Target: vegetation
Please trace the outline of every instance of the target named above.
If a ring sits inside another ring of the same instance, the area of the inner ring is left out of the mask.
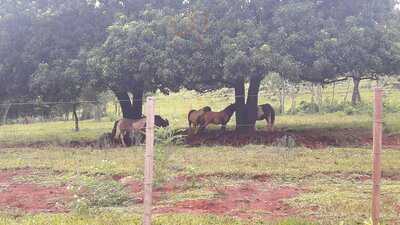
[[[176,183],[179,192],[164,192],[160,200],[156,202],[156,208],[172,206],[176,203],[191,200],[220,198],[224,186],[233,187],[249,184],[260,184],[266,187],[295,187],[301,190],[298,196],[283,200],[288,206],[301,210],[291,217],[312,218],[315,223],[328,224],[337,224],[341,222],[348,224],[355,224],[368,221],[370,208],[371,168],[371,154],[369,149],[338,149],[320,150],[292,149],[288,154],[284,148],[272,148],[260,146],[249,146],[245,149],[222,147],[189,149],[173,146],[163,146],[162,149],[169,152],[167,157],[164,152],[158,151],[156,159],[157,166],[156,175],[157,187],[162,187],[178,177],[190,176],[196,179]],[[18,174],[18,168],[29,168],[31,175],[20,175],[12,179],[19,183],[32,183],[42,186],[51,186],[68,185],[76,195],[70,207],[75,211],[65,215],[27,215],[13,219],[4,214],[1,218],[2,222],[28,224],[33,221],[39,224],[46,220],[59,224],[72,224],[76,221],[94,224],[135,224],[134,220],[139,223],[141,203],[133,200],[142,193],[130,193],[131,189],[123,187],[121,183],[111,179],[116,176],[140,183],[143,177],[143,152],[142,148],[132,149],[118,149],[106,151],[94,150],[78,150],[54,148],[47,148],[42,150],[24,149],[10,149],[2,151],[0,161],[1,169],[14,169]],[[383,156],[383,221],[389,222],[397,219],[396,204],[400,201],[398,192],[400,185],[398,178],[399,162],[398,151],[386,150]],[[155,220],[162,224],[269,224],[271,223],[259,221],[257,214],[253,214],[253,221],[240,220],[203,215],[175,214],[171,216],[158,215]],[[284,221],[280,224],[300,224],[298,220]],[[266,181],[260,178],[267,177]]]
[[[107,91],[112,91],[118,99],[124,118],[137,118],[142,116],[142,104],[144,95],[158,90],[165,94],[183,89],[204,92],[226,88],[234,90],[231,94],[237,107],[236,118],[237,129],[254,129],[255,120],[261,82],[273,72],[294,85],[301,81],[310,81],[313,85],[332,83],[349,78],[354,80],[353,105],[360,103],[359,84],[361,79],[377,79],[398,73],[400,62],[398,12],[395,8],[396,1],[392,0],[366,2],[359,0],[350,2],[340,1],[319,1],[311,0],[300,2],[267,0],[239,1],[214,0],[209,2],[195,1],[121,1],[105,0],[97,1],[75,0],[65,3],[61,1],[33,1],[24,0],[15,5],[13,1],[5,1],[0,12],[1,43],[0,50],[1,59],[0,75],[2,87],[1,102],[8,106],[10,102],[42,102],[57,101],[68,102],[77,124],[75,129],[79,131],[77,113],[79,105],[75,104],[89,88],[95,95]],[[34,108],[23,108],[15,112],[16,117],[29,113],[36,114]],[[46,115],[55,106],[44,103],[41,107]],[[9,107],[5,107],[4,116],[10,111]]]
[[[306,0],[302,1],[260,0],[169,0],[165,1],[155,0],[2,0],[0,11],[0,168],[0,224],[66,224],[140,224],[142,211],[143,147],[99,149],[93,144],[101,134],[107,139],[117,117],[136,119],[143,116],[143,103],[146,96],[156,96],[157,113],[169,119],[172,128],[157,130],[157,148],[155,152],[155,224],[255,224],[370,224],[371,152],[359,146],[338,148],[328,147],[324,150],[309,150],[297,145],[295,138],[287,134],[294,131],[300,133],[316,132],[327,139],[336,137],[338,131],[348,131],[346,139],[354,138],[352,132],[360,131],[370,133],[372,122],[372,86],[377,85],[393,91],[399,89],[400,57],[400,15],[397,0]],[[227,134],[265,128],[265,121],[256,122],[257,106],[262,103],[270,103],[278,109],[277,132],[268,132],[268,138],[280,132],[286,134],[276,139],[272,147],[250,145],[244,148],[220,146],[191,148],[184,146],[188,110],[209,106],[216,112],[232,103],[236,104],[235,122],[231,123]],[[382,223],[399,223],[400,204],[399,151],[388,149],[383,153]],[[396,137],[400,132],[398,113],[400,109],[400,93],[386,92],[384,107],[385,138]],[[46,206],[59,213],[48,214]],[[74,127],[68,122],[72,112]],[[368,140],[361,140],[360,145],[369,144]]]

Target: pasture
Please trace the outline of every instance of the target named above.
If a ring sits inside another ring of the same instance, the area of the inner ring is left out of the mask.
[[[371,199],[371,138],[372,118],[370,112],[350,114],[344,112],[288,115],[278,115],[275,133],[265,131],[265,121],[257,122],[257,138],[251,140],[249,145],[236,145],[234,129],[234,117],[229,125],[227,132],[222,134],[218,127],[212,127],[204,134],[189,138],[177,145],[168,141],[174,131],[187,128],[187,112],[191,109],[209,105],[219,111],[233,100],[219,92],[199,96],[190,92],[183,92],[169,96],[157,95],[156,100],[157,113],[170,120],[173,130],[161,130],[157,132],[156,164],[154,202],[155,224],[187,225],[212,224],[224,225],[233,224],[370,224]],[[113,119],[106,117],[99,121],[82,121],[80,133],[73,131],[73,121],[65,121],[0,126],[0,209],[0,224],[43,224],[67,225],[71,224],[116,225],[141,224],[143,181],[144,146],[124,148],[98,149],[96,139],[105,132],[112,131]],[[386,112],[384,119],[384,140],[385,150],[383,154],[382,215],[383,224],[400,224],[400,124],[397,112]],[[385,98],[385,103],[397,106],[399,99],[396,92]],[[364,87],[361,91],[368,105],[372,94]],[[294,144],[286,144],[286,137],[294,138]],[[262,103],[271,102],[276,106],[276,101],[261,98]],[[303,93],[297,98],[306,100],[310,97]],[[337,99],[344,98],[339,92]],[[329,92],[324,97],[330,100]]]

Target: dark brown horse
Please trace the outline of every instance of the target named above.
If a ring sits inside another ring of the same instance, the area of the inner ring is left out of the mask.
[[[192,110],[188,113],[188,117],[189,129],[192,130],[192,126],[193,124],[193,128],[196,130],[195,133],[197,133],[197,130],[199,126],[201,121],[200,120],[201,116],[203,116],[206,112],[210,112],[212,110],[211,107],[207,106],[199,110]]]
[[[276,115],[275,111],[271,105],[269,104],[266,104],[258,106],[257,116],[257,120],[266,120],[268,129],[271,130],[273,129],[275,122],[275,115]]]
[[[221,130],[225,130],[226,129],[226,125],[230,120],[233,114],[236,110],[236,106],[235,104],[231,104],[223,110],[219,112],[215,112],[209,111],[211,112],[206,112],[199,118],[201,130],[203,130],[210,124],[221,125]]]
[[[146,117],[142,117],[142,118],[134,120],[130,119],[126,119],[124,118],[119,120],[114,123],[114,127],[112,131],[112,136],[113,138],[115,143],[120,143],[125,147],[129,146],[132,142],[130,137],[135,136],[139,134],[143,136],[145,135],[146,121]],[[164,127],[164,128],[169,126],[169,121],[165,119],[164,119],[160,116],[156,115],[155,118],[155,126],[160,127]]]

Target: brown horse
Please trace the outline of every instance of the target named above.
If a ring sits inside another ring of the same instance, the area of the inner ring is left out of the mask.
[[[271,105],[269,104],[264,104],[266,105],[262,105],[258,106],[257,116],[257,120],[266,120],[268,129],[271,130],[272,130],[275,123],[275,111]]]
[[[133,143],[129,143],[127,142],[132,142],[132,138],[131,137],[135,136],[138,134],[143,136],[145,135],[146,121],[146,117],[142,117],[142,118],[134,120],[130,119],[126,119],[124,118],[115,122],[114,127],[112,131],[112,136],[114,140],[114,142],[118,143],[120,142],[125,147],[126,147]],[[160,127],[167,127],[169,126],[169,122],[168,120],[164,120],[161,116],[156,115],[155,118],[155,126]]]
[[[210,112],[212,110],[211,107],[207,106],[199,110],[192,110],[188,113],[188,117],[189,129],[192,129],[192,124],[193,126],[193,128],[196,129],[196,133],[197,133],[197,129],[200,124],[200,120],[201,116],[203,116],[206,112]]]
[[[236,110],[236,106],[235,104],[231,104],[223,110],[219,112],[215,112],[209,111],[211,112],[206,112],[199,118],[200,124],[200,129],[203,130],[210,124],[221,125],[221,130],[225,130],[226,129],[226,125],[230,120],[233,114]]]

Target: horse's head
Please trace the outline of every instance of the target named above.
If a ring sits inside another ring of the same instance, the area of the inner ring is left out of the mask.
[[[224,109],[224,113],[225,112],[230,115],[232,115],[236,110],[236,104],[235,103],[228,106],[228,107]]]
[[[169,121],[167,119],[163,119],[161,116],[157,115],[155,117],[155,124],[157,127],[161,127],[165,128],[169,126]]]
[[[203,108],[202,111],[207,112],[208,112],[212,111],[211,107],[207,106]]]

